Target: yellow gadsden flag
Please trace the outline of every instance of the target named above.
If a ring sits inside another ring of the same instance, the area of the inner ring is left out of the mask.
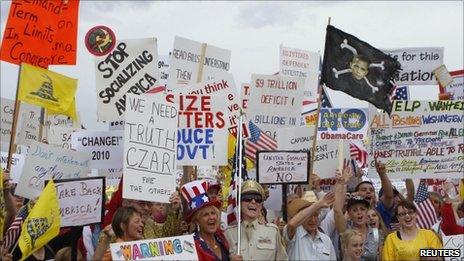
[[[75,121],[77,120],[77,116],[76,109],[75,99],[74,98],[71,104],[68,109],[64,112],[51,110],[47,110],[48,114],[53,115],[59,114],[60,115],[64,115],[68,116]]]
[[[19,239],[19,246],[22,253],[21,261],[25,259],[38,249],[42,247],[59,234],[61,224],[61,220],[59,204],[56,193],[56,188],[53,180],[50,180],[22,225],[21,232]]]
[[[23,63],[22,62],[18,91],[18,99],[27,103],[37,105],[58,113],[63,113],[67,112],[73,103],[77,87],[77,80],[49,70]]]

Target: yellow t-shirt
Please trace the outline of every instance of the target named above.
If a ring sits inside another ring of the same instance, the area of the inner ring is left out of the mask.
[[[419,253],[420,249],[425,249],[430,248],[439,249],[443,248],[442,244],[439,238],[433,231],[424,229],[419,229],[417,236],[412,240],[403,240],[399,239],[396,232],[390,233],[387,237],[383,249],[383,260],[419,260]]]

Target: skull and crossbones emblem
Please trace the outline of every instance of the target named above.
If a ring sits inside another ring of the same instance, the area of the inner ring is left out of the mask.
[[[338,79],[339,75],[347,73],[352,73],[352,76],[357,80],[364,80],[371,89],[372,93],[376,93],[380,89],[376,86],[373,86],[366,77],[369,72],[369,68],[380,68],[381,70],[385,70],[384,61],[380,63],[371,63],[367,57],[358,54],[357,50],[353,46],[349,45],[347,39],[344,39],[340,45],[341,49],[347,49],[353,53],[353,58],[349,64],[349,68],[338,70],[336,68],[332,68],[333,74],[334,72],[334,77]]]

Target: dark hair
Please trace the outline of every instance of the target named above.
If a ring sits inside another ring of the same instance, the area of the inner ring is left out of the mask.
[[[398,210],[400,206],[404,208],[410,210],[414,210],[412,211],[417,212],[417,208],[416,207],[412,202],[405,200],[399,202],[395,209],[395,216],[399,215],[398,214]]]
[[[358,192],[359,188],[362,184],[369,184],[373,187],[374,187],[373,183],[370,181],[363,181],[358,184],[357,185],[355,188],[355,192]]]
[[[111,225],[116,237],[121,237],[125,234],[121,227],[121,224],[125,224],[127,226],[131,217],[136,213],[140,215],[140,213],[133,207],[119,207],[114,214]]]
[[[371,64],[371,63],[370,59],[366,56],[358,54],[356,55],[354,55],[353,60],[355,59],[366,62],[366,63]]]

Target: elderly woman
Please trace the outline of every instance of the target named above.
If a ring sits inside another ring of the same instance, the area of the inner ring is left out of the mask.
[[[221,204],[217,199],[212,200],[207,196],[208,184],[206,181],[197,180],[186,184],[181,189],[183,197],[185,198],[189,206],[189,210],[186,217],[186,222],[192,222],[196,227],[194,234],[195,245],[199,259],[201,261],[229,260],[229,248],[228,243],[219,227],[220,227],[220,210]]]
[[[400,225],[400,230],[388,235],[385,241],[383,252],[383,260],[419,260],[419,253],[420,249],[439,249],[443,248],[441,241],[433,231],[424,229],[419,229],[417,226],[417,210],[414,204],[408,201],[401,201],[395,209],[395,214],[399,221]]]
[[[114,214],[111,225],[104,228],[102,232],[106,235],[101,238],[102,242],[98,246],[94,257],[99,255],[99,252],[103,249],[98,249],[105,247],[106,251],[101,259],[101,260],[112,260],[111,256],[111,252],[109,248],[110,238],[116,235],[116,242],[122,242],[140,240],[144,238],[143,235],[144,224],[140,213],[136,211],[136,209],[132,207],[119,207]],[[101,258],[93,258],[95,259],[99,259]]]

